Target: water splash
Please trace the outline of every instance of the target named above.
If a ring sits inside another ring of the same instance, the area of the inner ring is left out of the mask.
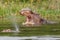
[[[12,15],[12,14],[8,17],[15,29],[16,30],[11,31],[14,32],[19,32],[19,27],[16,20],[17,20],[15,15]]]

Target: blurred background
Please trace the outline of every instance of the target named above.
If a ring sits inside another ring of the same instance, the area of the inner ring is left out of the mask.
[[[17,16],[17,15],[20,16],[19,12],[22,8],[25,8],[28,7],[32,9],[32,11],[35,11],[40,14],[44,18],[49,20],[58,20],[58,21],[60,20],[60,0],[0,0],[0,18],[2,18],[4,20],[4,17],[6,17],[7,15],[11,15],[12,14],[12,15],[16,15]],[[3,18],[2,18],[3,17]]]
[[[16,21],[18,23],[18,25],[20,25],[21,26],[21,24],[23,21],[25,21],[25,17],[22,16],[20,15],[19,12],[22,8],[25,8],[28,7],[32,9],[32,11],[34,11],[41,15],[40,15],[43,18],[47,20],[57,21],[57,22],[60,22],[60,0],[0,0],[0,32],[2,29],[7,29],[7,28],[15,29],[10,27],[12,27],[11,20],[9,18],[12,15],[16,17]],[[51,30],[51,28],[53,29],[53,28],[56,28],[57,27],[57,28],[60,28],[59,26],[60,26],[59,24],[58,25],[55,25],[55,27],[52,25],[52,26],[50,26],[49,28],[48,27],[49,25],[47,26],[47,28],[45,28],[45,30],[43,30],[44,29],[44,27],[41,28],[41,31],[43,31],[41,34],[43,33],[44,34],[44,31],[46,32],[48,32],[49,29]],[[36,30],[39,29],[40,30],[39,28],[37,28],[38,29],[34,28],[34,30],[36,29]],[[30,32],[32,31],[32,33],[34,33],[34,31],[31,30]],[[25,30],[27,29],[28,30],[29,28],[25,28]],[[59,34],[59,31],[56,33]],[[23,30],[24,28],[20,29]],[[49,34],[49,33],[46,33],[46,34]],[[51,31],[49,31],[50,33]],[[30,28],[30,29],[32,29]],[[46,26],[46,25],[45,25]],[[52,26],[53,26],[53,27]],[[24,33],[24,32],[23,32]],[[40,33],[39,33],[40,34]],[[53,34],[53,33],[52,34]]]

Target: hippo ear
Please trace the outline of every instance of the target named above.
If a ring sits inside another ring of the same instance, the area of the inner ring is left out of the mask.
[[[32,14],[35,14],[31,11],[28,11]]]

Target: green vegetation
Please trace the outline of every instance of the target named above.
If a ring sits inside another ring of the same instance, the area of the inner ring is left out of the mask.
[[[60,35],[60,30],[53,30],[56,29],[60,29],[60,23],[59,24],[55,24],[51,25],[52,24],[47,24],[37,27],[25,27],[21,25],[24,20],[25,22],[24,18],[25,20],[25,17],[23,17],[19,14],[19,10],[21,10],[23,8],[28,7],[32,9],[32,11],[35,11],[40,14],[42,18],[49,20],[60,22],[60,4],[60,0],[0,0],[0,31],[2,31],[4,29],[9,29],[7,28],[13,29],[14,29],[14,28],[10,20],[9,21],[9,16],[14,15],[15,15],[17,19],[16,20],[19,26],[20,26],[20,30],[21,32],[17,34],[19,35],[12,35],[15,33],[4,33],[0,32],[1,37],[2,36],[6,35],[10,36],[8,35],[17,36],[34,36],[47,35]]]

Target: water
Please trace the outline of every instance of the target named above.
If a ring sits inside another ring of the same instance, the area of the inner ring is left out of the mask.
[[[19,27],[16,20],[17,20],[15,15],[11,15],[8,17],[12,24],[15,29],[15,30],[12,31],[14,32],[19,32]]]
[[[26,37],[14,37],[4,36],[0,36],[0,40],[60,40],[60,38],[59,37],[51,36],[38,36],[40,37],[36,36]]]

